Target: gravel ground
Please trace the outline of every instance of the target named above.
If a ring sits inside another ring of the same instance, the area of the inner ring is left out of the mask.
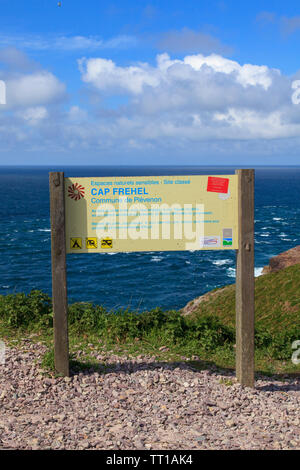
[[[102,374],[90,371],[67,378],[51,378],[43,376],[36,360],[45,349],[43,345],[26,342],[21,347],[6,350],[6,363],[0,366],[0,449],[140,449],[159,450],[226,449],[300,449],[300,378],[283,381],[274,381],[268,378],[256,381],[256,389],[243,389],[239,384],[225,385],[224,381],[230,379],[234,382],[233,374],[223,375],[211,370],[195,371],[184,363],[169,364],[156,362],[153,357],[140,356],[136,359],[96,353],[100,363],[108,363]]]

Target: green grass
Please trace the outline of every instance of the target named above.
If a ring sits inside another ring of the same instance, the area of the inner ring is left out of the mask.
[[[209,365],[218,369],[235,368],[235,286],[228,286],[220,290],[216,290],[209,296],[207,301],[201,303],[196,311],[191,316],[183,316],[180,311],[164,311],[158,308],[147,312],[138,313],[127,310],[109,311],[100,306],[87,303],[76,303],[69,306],[69,337],[71,366],[74,371],[90,368],[97,369],[99,365],[95,357],[96,353],[110,352],[126,356],[149,355],[160,361],[175,362],[186,360],[195,368],[203,368]],[[256,326],[255,339],[256,349],[255,356],[257,372],[270,375],[300,372],[300,367],[291,363],[292,341],[300,339],[300,266],[296,265],[278,273],[265,275],[256,279]],[[53,343],[53,317],[51,299],[45,294],[39,291],[33,291],[27,295],[22,293],[0,297],[0,338],[13,345],[17,345],[25,338],[29,338],[33,341],[41,341],[48,345],[48,351],[43,358],[42,365],[46,370],[54,370]],[[81,355],[76,354],[81,349]]]
[[[300,325],[300,265],[295,265],[278,272],[264,275],[255,279],[255,300],[256,328],[267,332],[274,333],[295,328],[299,331]],[[235,327],[235,285],[229,285],[224,288],[213,290],[214,295],[208,296],[208,300],[199,304],[199,308],[192,315],[195,319],[200,316],[205,315],[212,315],[216,316],[226,325]]]

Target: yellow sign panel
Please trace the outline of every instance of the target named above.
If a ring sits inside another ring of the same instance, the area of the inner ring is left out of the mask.
[[[184,176],[124,177],[65,178],[66,238],[71,241],[67,245],[67,252],[110,252],[194,250],[231,249],[238,249],[238,175],[219,175],[210,176],[198,175]],[[84,247],[82,240],[86,241]]]

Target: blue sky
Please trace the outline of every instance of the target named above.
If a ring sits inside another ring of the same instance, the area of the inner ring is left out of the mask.
[[[184,0],[136,1],[61,0],[61,6],[54,0],[0,0],[0,81],[6,86],[6,104],[0,104],[0,164],[178,164],[232,164],[236,165],[265,164],[299,164],[300,146],[300,60],[300,7],[297,1],[262,1],[242,2],[235,0],[208,1]]]

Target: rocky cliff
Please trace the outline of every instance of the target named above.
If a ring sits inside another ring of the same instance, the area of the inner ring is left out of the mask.
[[[269,264],[269,265],[264,267],[262,273],[263,274],[264,274],[272,272],[277,272],[283,269],[293,265],[298,264],[300,263],[300,245],[299,245],[274,257],[270,259]]]

